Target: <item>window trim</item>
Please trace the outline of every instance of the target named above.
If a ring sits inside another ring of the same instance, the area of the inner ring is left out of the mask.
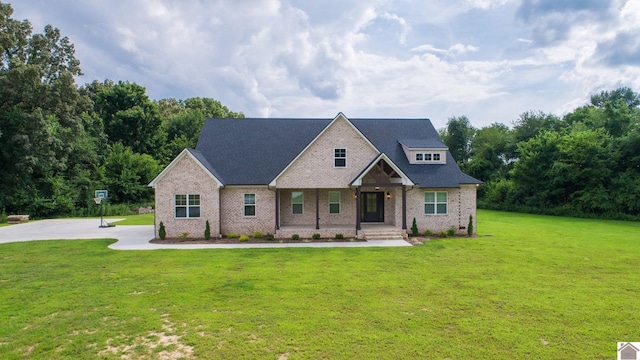
[[[424,215],[432,215],[441,216],[448,215],[448,191],[424,191]],[[438,212],[438,205],[442,205],[443,203],[446,207],[446,211],[443,213]],[[430,193],[434,196],[434,202],[427,202],[426,195]],[[446,194],[446,201],[442,202],[438,200],[438,194]],[[433,205],[434,209],[434,213],[428,213],[426,207],[428,205]]]
[[[346,168],[347,166],[347,149],[345,148],[334,148],[334,168]],[[338,165],[337,161],[343,161],[345,165]]]
[[[442,161],[443,157],[441,152],[435,151],[419,151],[421,152],[416,152],[414,158],[415,163],[426,164],[434,163],[437,164],[443,163]]]
[[[329,214],[334,215],[339,215],[341,212],[341,192],[339,191],[329,191],[328,194],[328,208]],[[338,198],[337,202],[332,202],[331,199],[331,194],[337,194]],[[331,209],[331,205],[338,205],[338,212],[332,212]]]
[[[257,197],[255,193],[244,193],[243,196],[243,216],[246,217],[256,217],[257,213]],[[253,215],[247,215],[247,208],[251,208],[249,207],[253,207]],[[247,202],[247,196],[253,196],[253,203]]]
[[[292,215],[303,215],[304,213],[304,192],[302,191],[292,191],[291,200],[291,211]],[[301,201],[298,202],[294,202],[294,195],[296,194],[300,194]],[[300,205],[300,211],[299,213],[295,212],[294,207],[296,205]]]
[[[202,203],[200,194],[174,194],[174,219],[196,219],[201,217],[201,209]],[[185,216],[178,216],[177,212],[178,208],[183,209]],[[198,209],[198,216],[192,216],[192,210],[196,208]],[[178,204],[177,197],[184,197],[184,203]],[[197,198],[197,204],[191,204],[192,200],[194,200],[194,203]]]

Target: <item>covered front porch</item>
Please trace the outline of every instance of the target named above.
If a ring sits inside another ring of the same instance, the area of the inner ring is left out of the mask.
[[[406,194],[408,185],[414,185],[384,154],[380,154],[345,188],[322,188],[276,189],[275,203],[276,237],[285,238],[297,234],[302,237],[309,237],[315,233],[323,237],[331,238],[340,233],[345,237],[357,237],[366,231],[381,230],[394,231],[406,235],[407,223]]]

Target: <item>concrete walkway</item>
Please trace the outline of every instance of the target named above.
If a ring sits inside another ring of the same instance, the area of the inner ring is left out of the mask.
[[[235,244],[153,244],[149,242],[154,236],[154,228],[150,225],[131,225],[100,228],[100,219],[58,219],[35,221],[26,223],[0,227],[0,244],[12,242],[65,239],[82,239],[113,238],[119,240],[108,247],[115,250],[145,250],[168,249],[218,249],[251,248],[304,247],[384,247],[413,246],[406,241],[394,240],[380,240],[361,242],[290,243]],[[117,225],[117,221],[123,219],[108,219],[108,221]]]

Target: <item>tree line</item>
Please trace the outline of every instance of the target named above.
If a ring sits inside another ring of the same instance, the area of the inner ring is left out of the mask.
[[[78,87],[74,81],[82,72],[72,44],[54,27],[47,25],[42,33],[34,33],[29,20],[13,20],[11,5],[0,3],[0,214],[26,213],[36,217],[95,214],[98,210],[92,200],[95,189],[108,189],[111,204],[125,204],[124,208],[153,203],[153,191],[146,186],[183,148],[195,146],[206,117],[245,117],[242,113],[234,112],[215,99],[203,98],[150,100],[143,86],[125,81],[95,81]],[[499,123],[476,129],[466,116],[452,117],[439,133],[463,171],[485,182],[478,191],[478,206],[484,208],[562,215],[640,220],[640,95],[627,87],[593,95],[590,102],[561,117],[539,111],[524,112],[509,126]]]
[[[34,217],[93,214],[98,210],[92,200],[95,189],[109,189],[109,202],[119,204],[144,205],[153,202],[153,191],[146,186],[184,147],[195,147],[201,128],[206,117],[244,117],[242,113],[234,112],[215,99],[195,97],[184,100],[168,99],[153,101],[148,97],[144,87],[134,83],[108,80],[77,86],[74,78],[83,74],[72,43],[54,27],[47,25],[42,33],[34,33],[29,20],[18,21],[11,17],[13,10],[11,6],[0,2],[0,165],[0,214],[27,213]]]
[[[479,129],[474,128],[467,117],[463,116],[450,118],[446,127],[440,130],[442,138],[463,171],[485,182],[479,189],[478,205],[482,208],[556,215],[640,220],[640,95],[629,88],[623,87],[612,91],[603,91],[590,97],[590,102],[561,117],[539,111],[524,112],[512,124],[512,128],[498,122]]]

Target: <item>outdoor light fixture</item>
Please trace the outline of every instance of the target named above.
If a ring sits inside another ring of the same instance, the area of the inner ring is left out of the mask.
[[[387,199],[390,199],[391,198],[391,194],[392,193],[388,192],[386,194]]]

